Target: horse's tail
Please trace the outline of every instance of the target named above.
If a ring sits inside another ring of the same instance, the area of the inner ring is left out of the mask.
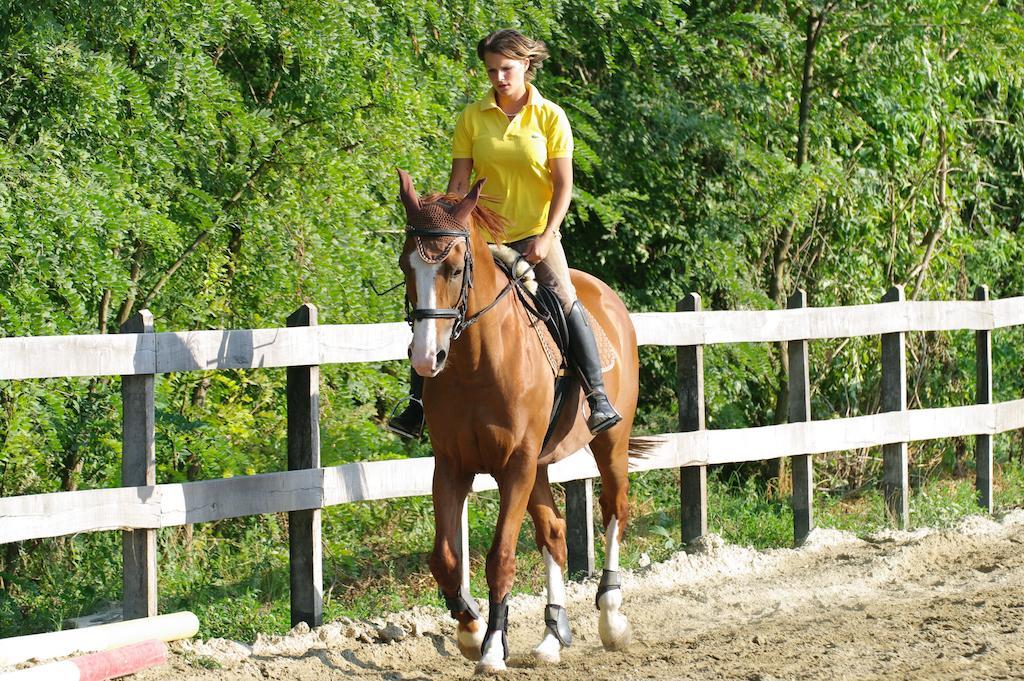
[[[646,458],[666,442],[665,439],[653,436],[639,436],[637,437],[630,437],[628,441],[628,456],[631,458]]]

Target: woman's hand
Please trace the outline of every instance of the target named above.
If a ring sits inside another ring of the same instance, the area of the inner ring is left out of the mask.
[[[547,255],[551,247],[552,242],[555,236],[555,232],[551,231],[546,231],[534,239],[528,244],[523,254],[524,259],[531,264],[535,264],[543,260]]]

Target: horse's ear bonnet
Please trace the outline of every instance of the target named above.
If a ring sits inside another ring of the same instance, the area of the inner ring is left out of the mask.
[[[468,221],[470,216],[477,205],[485,179],[482,178],[477,181],[459,204],[455,206],[453,213],[455,218],[461,223],[468,226]]]
[[[423,204],[420,200],[408,173],[399,169],[400,185],[400,198],[406,209],[407,221],[407,229],[430,232],[442,232],[436,236],[430,236],[418,234],[414,236],[418,253],[427,263],[436,263],[444,260],[460,237],[449,233],[454,232],[469,233],[469,218],[478,201],[483,180],[478,180],[464,199],[454,206],[440,201],[436,201]]]

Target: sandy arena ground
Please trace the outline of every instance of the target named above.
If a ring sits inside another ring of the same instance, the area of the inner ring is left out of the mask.
[[[725,544],[712,535],[698,550],[623,576],[625,600],[623,610],[633,623],[635,641],[628,653],[605,653],[598,639],[593,582],[569,585],[569,612],[576,640],[557,667],[536,667],[528,652],[541,639],[543,598],[527,595],[511,600],[509,637],[512,655],[505,678],[562,681],[612,679],[1024,679],[1024,511],[1015,511],[1000,518],[970,517],[951,530],[882,533],[863,540],[832,530],[817,530],[804,548],[759,551]],[[376,622],[334,622],[312,632],[294,631],[286,637],[262,637],[249,646],[221,640],[176,644],[169,664],[136,676],[139,681],[284,679],[299,681],[335,679],[460,679],[472,677],[474,664],[461,658],[453,641],[453,624],[438,608],[394,614]]]

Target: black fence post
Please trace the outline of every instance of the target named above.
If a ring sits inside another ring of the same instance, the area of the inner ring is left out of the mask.
[[[903,530],[909,525],[909,492],[908,447],[906,442],[883,444],[883,491],[889,520]],[[905,354],[905,332],[881,334],[882,386],[882,403],[881,408],[883,412],[903,411],[907,410],[907,388]],[[899,285],[890,288],[881,302],[902,302],[906,299],[903,286]]]
[[[122,376],[122,487],[151,486],[156,484],[155,433],[155,374],[140,374]],[[122,531],[123,578],[122,615],[124,620],[155,616],[158,611],[157,559],[157,532],[154,528]],[[120,328],[120,333],[147,334],[155,352],[154,318],[149,310],[143,309],[131,316]]]
[[[311,628],[322,625],[322,609],[323,603],[321,521],[320,509],[289,511],[290,584],[291,592],[291,625],[306,622]],[[288,470],[320,468],[319,413],[319,365],[287,367]],[[306,303],[287,318],[287,327],[316,326],[318,313],[316,306]]]
[[[702,431],[705,427],[703,345],[691,345],[677,347],[677,373],[679,412],[678,425],[680,432]],[[680,478],[681,539],[684,545],[707,534],[707,465],[680,467]],[[701,312],[701,296],[696,293],[690,293],[677,304],[677,312]]]
[[[813,501],[814,484],[813,475],[813,458],[809,455],[796,455],[791,457],[792,473],[792,505],[794,516],[794,542],[797,546],[803,543],[814,526]],[[808,344],[806,340],[789,340],[788,345],[789,372],[788,417],[789,424],[811,421],[809,373]],[[798,289],[788,298],[787,309],[799,309],[807,307],[807,295],[803,289]]]
[[[993,511],[992,481],[993,475],[993,447],[992,436],[988,434],[980,434],[975,436],[976,456],[976,485],[978,505],[990,513]],[[991,404],[993,400],[991,330],[976,330],[976,404]],[[989,301],[989,286],[982,285],[977,287],[974,297],[975,301]]]
[[[566,500],[566,518],[568,575],[573,578],[590,576],[595,573],[594,525],[593,510],[593,479],[566,481],[564,485]]]

